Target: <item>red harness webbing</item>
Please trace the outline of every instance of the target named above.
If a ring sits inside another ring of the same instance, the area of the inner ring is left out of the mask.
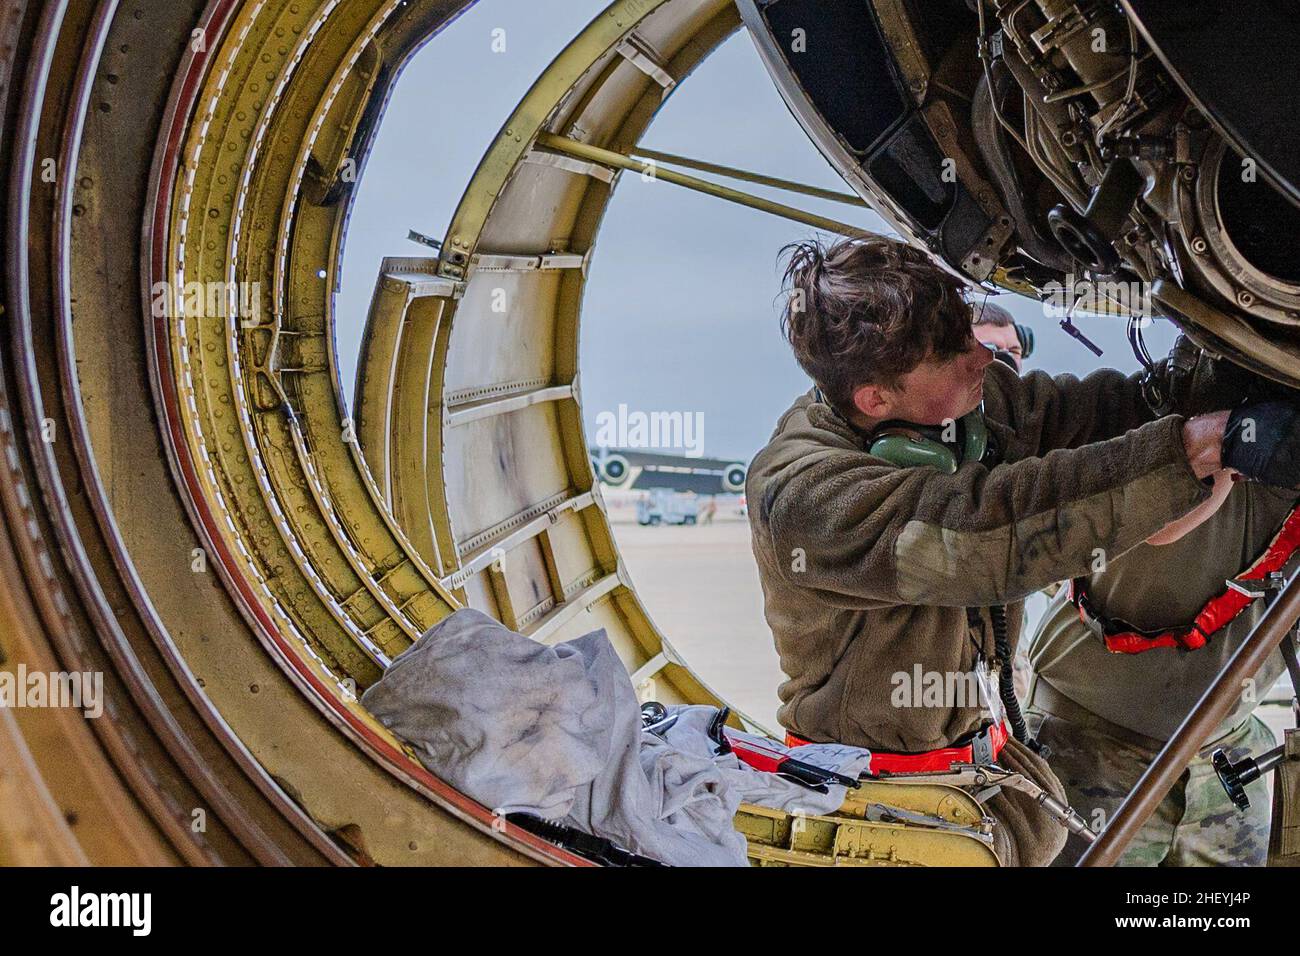
[[[1203,647],[1211,636],[1228,624],[1256,600],[1230,587],[1207,602],[1188,628],[1178,631],[1153,632],[1143,631],[1121,621],[1109,619],[1093,611],[1083,577],[1070,582],[1069,598],[1079,611],[1080,617],[1085,624],[1100,630],[1107,649],[1112,652],[1132,654],[1163,647],[1182,647],[1193,650]],[[1242,581],[1261,579],[1281,569],[1300,548],[1300,505],[1290,513],[1264,552],[1236,579]]]
[[[872,750],[869,771],[869,775],[939,772],[949,771],[954,764],[978,764],[974,742],[961,746],[951,746],[920,753],[893,753]],[[987,736],[991,762],[995,761],[1008,740],[1008,732],[1004,723],[990,724],[980,732],[980,736]],[[786,745],[792,748],[812,743],[787,732]]]

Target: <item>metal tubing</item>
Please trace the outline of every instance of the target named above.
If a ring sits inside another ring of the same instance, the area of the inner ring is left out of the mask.
[[[628,155],[654,161],[724,176],[730,178],[767,186],[831,201],[870,209],[866,201],[854,194],[840,192],[737,168],[650,149],[637,147],[627,151]]]
[[[632,159],[622,153],[582,143],[557,135],[543,132],[537,136],[536,145],[601,165],[634,171],[718,198],[783,217],[817,228],[849,237],[865,238],[876,237],[877,233],[720,185],[669,169],[659,167],[657,163]]]

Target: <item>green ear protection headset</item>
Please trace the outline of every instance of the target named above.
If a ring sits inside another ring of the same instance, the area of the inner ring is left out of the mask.
[[[955,430],[949,425],[922,425],[896,420],[885,421],[870,435],[868,453],[901,467],[929,466],[952,475],[963,461],[982,461],[990,451],[990,440],[981,405],[955,422]],[[829,404],[820,387],[815,386],[814,391],[818,401]]]
[[[955,426],[925,426],[899,421],[886,421],[873,433],[868,453],[902,467],[931,466],[946,474],[954,474],[961,462],[982,460],[988,450],[989,438],[981,407],[956,420]]]

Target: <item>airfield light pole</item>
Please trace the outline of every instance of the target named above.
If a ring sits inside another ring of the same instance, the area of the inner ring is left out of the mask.
[[[1078,866],[1110,866],[1115,864],[1126,847],[1165,797],[1196,753],[1231,711],[1245,681],[1254,677],[1270,655],[1275,652],[1300,615],[1300,569],[1288,579],[1277,597],[1248,637],[1233,655],[1135,786],[1116,814],[1079,860]]]

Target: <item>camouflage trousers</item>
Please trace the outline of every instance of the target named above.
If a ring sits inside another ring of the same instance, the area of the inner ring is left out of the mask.
[[[1266,862],[1269,834],[1270,803],[1265,780],[1257,780],[1245,788],[1252,805],[1244,814],[1231,803],[1212,768],[1208,751],[1222,747],[1234,761],[1250,753],[1257,755],[1277,745],[1272,730],[1253,714],[1241,727],[1217,741],[1197,756],[1125,851],[1119,866],[1263,866]],[[1071,722],[1032,707],[1025,713],[1031,732],[1050,748],[1049,764],[1063,784],[1070,804],[1098,831],[1114,814],[1158,753],[1115,738],[1096,728]],[[1072,834],[1053,866],[1073,866],[1087,847],[1083,840]]]

